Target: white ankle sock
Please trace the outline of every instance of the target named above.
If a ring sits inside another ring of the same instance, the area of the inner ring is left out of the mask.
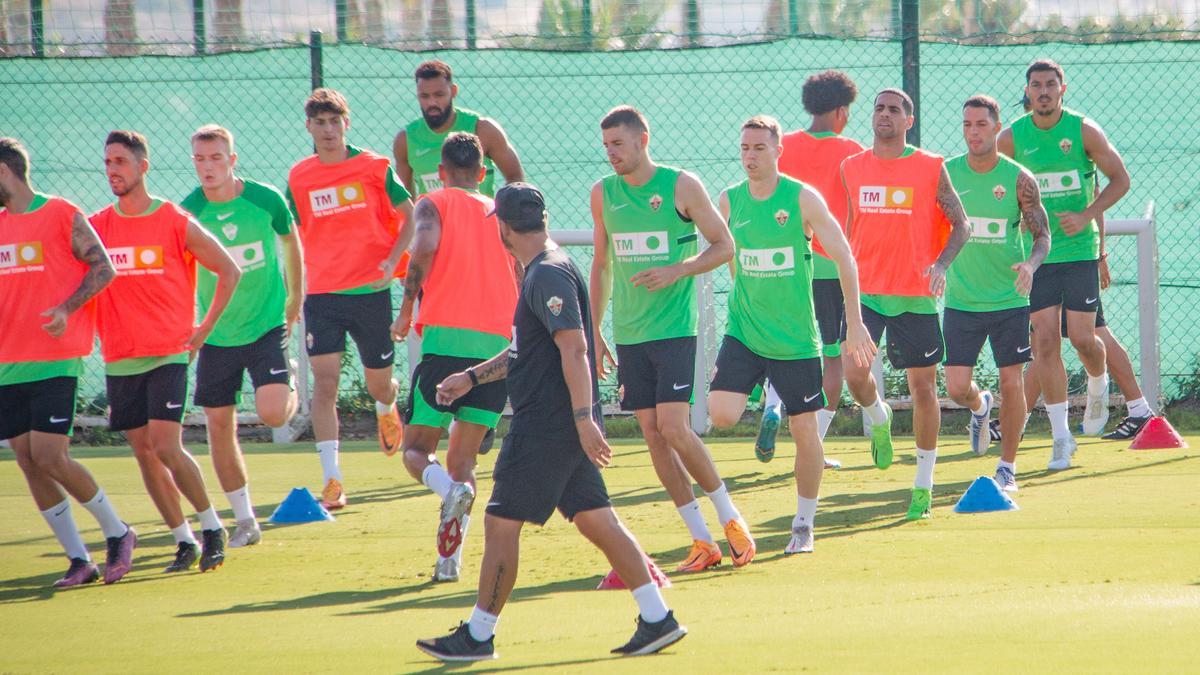
[[[816,411],[818,426],[819,438],[824,439],[833,420],[836,414],[836,410],[831,410],[824,408],[822,408]]]
[[[422,483],[439,496],[439,498],[445,499],[454,482],[452,478],[440,463],[433,462],[424,469],[422,473]]]
[[[375,409],[378,417],[391,413],[395,408],[395,401],[389,404],[385,404],[375,400]]]
[[[710,543],[714,543],[712,536],[706,524],[698,500],[693,501],[677,508],[678,512],[685,523],[693,539],[703,541]]]
[[[90,561],[91,557],[84,543],[73,518],[70,501],[64,498],[63,502],[40,512],[69,558],[76,558]]]
[[[247,484],[241,488],[225,493],[233,511],[234,515],[236,521],[241,521],[254,519],[254,515]]]
[[[733,504],[723,481],[720,486],[712,492],[705,493],[715,506],[720,521],[723,526],[731,520],[741,520],[740,513]]]
[[[919,488],[932,489],[933,485],[933,477],[937,454],[936,448],[929,450],[925,450],[917,448],[916,452],[917,458],[917,468],[916,475],[914,479],[914,487]]]
[[[768,382],[765,391],[764,403],[765,409],[775,409],[778,414],[781,404],[781,399],[779,395],[772,384]]]
[[[1052,428],[1052,436],[1054,439],[1069,438],[1071,435],[1067,420],[1068,414],[1068,404],[1065,402],[1054,404],[1046,404],[1045,408]]]
[[[121,520],[102,489],[98,489],[96,495],[90,500],[82,504],[97,520],[106,538],[121,537],[128,531],[127,525]]]
[[[658,587],[652,579],[651,581],[642,586],[632,590],[632,594],[638,605],[641,616],[646,622],[655,623],[663,620],[667,615],[669,611]]]
[[[998,468],[1006,468],[1010,471],[1015,475],[1016,473],[1016,467],[1015,462],[1007,462],[1001,459],[998,463]]]
[[[887,420],[887,413],[881,398],[877,397],[874,404],[867,406],[863,406],[863,413],[867,418],[869,423],[873,425],[884,424]]]
[[[1127,406],[1130,417],[1143,417],[1150,416],[1152,412],[1145,398],[1143,397],[1131,401],[1127,401]]]
[[[196,513],[202,529],[208,531],[222,529],[221,522],[214,506],[210,506],[206,511]]]
[[[189,523],[185,520],[183,524],[175,528],[171,528],[171,532],[174,539],[177,544],[182,543],[189,543],[193,545],[199,545],[191,528]]]
[[[477,606],[474,607],[470,618],[468,622],[468,627],[472,638],[483,643],[494,636],[499,617],[482,610]]]
[[[316,446],[324,476],[323,483],[327,483],[331,479],[342,480],[342,474],[340,470],[338,460],[339,440],[331,440],[329,441],[317,441]]]
[[[814,526],[815,515],[817,508],[818,500],[806,498],[797,495],[797,512],[792,522],[792,529],[804,526],[811,528]]]
[[[1087,390],[1089,396],[1096,397],[1103,395],[1107,391],[1109,383],[1108,373],[1106,372],[1099,376],[1092,376],[1089,374],[1087,378]]]
[[[972,409],[972,413],[976,416],[982,416],[989,412],[990,412],[990,406],[986,405],[988,402],[985,397],[981,395],[980,398],[980,406],[976,409]]]

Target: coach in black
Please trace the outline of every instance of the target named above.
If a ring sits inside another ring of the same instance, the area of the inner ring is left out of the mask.
[[[573,262],[548,236],[544,196],[535,186],[514,182],[497,191],[494,211],[505,244],[526,270],[514,318],[513,339],[509,349],[486,362],[450,376],[438,386],[437,402],[446,406],[477,385],[505,378],[514,415],[493,472],[494,485],[485,516],[485,541],[477,601],[470,619],[447,636],[417,641],[417,648],[446,662],[495,659],[494,636],[498,616],[514,587],[519,557],[519,536],[524,522],[544,524],[556,508],[604,553],[632,593],[640,609],[635,636],[612,652],[636,656],[656,652],[686,636],[686,629],[675,620],[650,576],[639,544],[615,515],[599,470],[610,463],[611,451],[602,432],[587,286]]]

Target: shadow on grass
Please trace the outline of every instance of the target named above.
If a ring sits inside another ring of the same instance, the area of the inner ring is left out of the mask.
[[[411,671],[416,675],[430,675],[436,673],[455,673],[470,667],[472,673],[496,673],[535,668],[543,668],[564,667],[573,665],[592,664],[619,660],[626,657],[619,655],[609,655],[588,658],[554,661],[539,662],[535,664],[516,664],[509,666],[480,666],[480,662],[440,663],[435,661],[436,665],[421,670]],[[655,654],[656,657],[666,657],[668,654]]]

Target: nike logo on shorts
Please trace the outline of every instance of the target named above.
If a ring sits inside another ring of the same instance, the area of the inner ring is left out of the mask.
[[[394,350],[388,352],[387,353],[381,354],[380,358],[382,359],[386,359],[392,357]]]
[[[1085,301],[1086,304],[1093,304],[1098,300],[1097,296],[1092,298],[1086,298]]]
[[[611,206],[611,211],[619,210],[628,206],[628,202],[623,204],[615,205]]]
[[[275,369],[273,368],[269,370],[270,374],[275,375],[282,374],[288,372],[288,369]]]
[[[1031,348],[1031,346],[1027,346],[1023,347],[1020,347],[1016,349],[1017,353],[1023,353],[1028,352]]]
[[[821,395],[819,391],[818,393],[811,396],[807,396],[804,398],[804,402],[806,403],[810,402],[815,399]]]
[[[677,391],[683,390],[691,386],[690,384],[684,384],[682,385],[673,383],[673,388],[676,392]]]
[[[58,418],[51,416],[48,421],[52,424],[57,424],[67,422],[69,418]]]
[[[178,409],[182,407],[182,403],[175,403],[169,402],[164,406],[168,409]]]
[[[500,502],[493,501],[489,501],[491,502],[488,502],[485,508],[490,508],[496,506],[501,506]]]
[[[940,348],[935,348],[935,349],[924,353],[924,357],[928,358],[928,357],[932,356],[938,352]]]

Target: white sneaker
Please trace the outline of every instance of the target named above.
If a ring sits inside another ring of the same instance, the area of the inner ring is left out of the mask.
[[[1071,466],[1071,459],[1076,449],[1076,440],[1072,437],[1054,439],[1052,458],[1048,464],[1047,469],[1053,471],[1065,470]]]
[[[229,539],[227,545],[230,548],[237,548],[256,544],[260,542],[262,536],[260,527],[255,519],[249,519],[237,521],[235,533]]]
[[[802,526],[792,529],[791,538],[784,551],[784,555],[789,555],[801,553],[812,553],[814,549],[814,540],[812,528],[808,526]]]
[[[435,582],[457,582],[459,579],[459,562],[453,557],[441,558],[435,563],[435,567],[432,579]]]
[[[1088,395],[1081,427],[1084,435],[1098,435],[1102,434],[1109,418],[1109,395],[1107,387],[1100,397]]]
[[[985,413],[981,415],[976,415],[972,412],[969,428],[970,444],[975,455],[982,456],[987,453],[991,438],[989,421],[993,400],[992,392],[984,390],[980,395],[985,407]]]

